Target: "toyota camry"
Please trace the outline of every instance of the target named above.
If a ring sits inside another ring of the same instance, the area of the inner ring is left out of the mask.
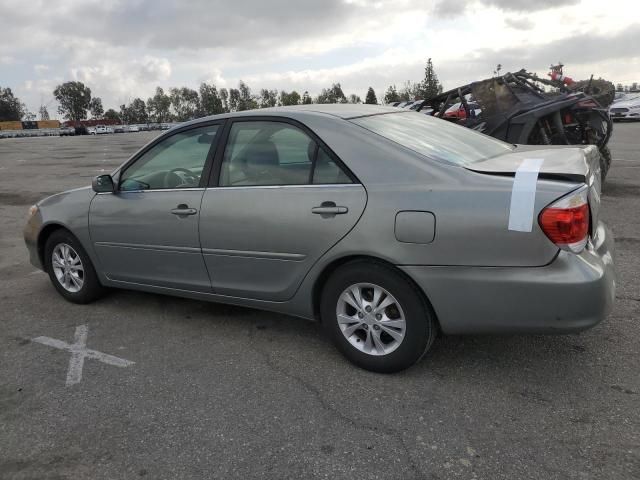
[[[218,115],[180,124],[150,142],[112,173],[95,178],[92,186],[53,195],[32,206],[24,234],[32,263],[47,272],[55,289],[70,302],[87,303],[96,300],[109,288],[133,289],[264,309],[319,321],[340,351],[355,364],[372,371],[391,372],[410,367],[426,353],[438,334],[579,332],[600,322],[612,308],[615,285],[612,235],[599,217],[600,183],[598,152],[594,146],[550,148],[511,145],[448,122],[403,109],[365,105],[306,105]]]

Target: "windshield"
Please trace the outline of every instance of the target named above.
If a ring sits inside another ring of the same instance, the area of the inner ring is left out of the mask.
[[[511,152],[515,148],[511,145],[474,131],[443,120],[434,118],[421,113],[405,112],[369,116],[352,119],[352,122],[401,145],[430,158],[462,166],[466,165]]]

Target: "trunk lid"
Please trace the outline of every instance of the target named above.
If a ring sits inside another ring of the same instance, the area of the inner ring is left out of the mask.
[[[548,180],[568,181],[589,185],[588,199],[591,213],[591,224],[592,234],[597,228],[599,215],[601,188],[600,153],[595,145],[577,146],[546,146],[518,145],[514,152],[467,165],[466,169],[479,173],[502,176],[515,176],[516,171],[525,159],[539,158],[544,160],[539,171],[538,178]]]

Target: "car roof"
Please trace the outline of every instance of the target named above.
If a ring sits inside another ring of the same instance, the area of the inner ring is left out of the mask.
[[[304,117],[309,115],[332,116],[341,119],[351,119],[366,116],[391,113],[398,113],[399,109],[388,106],[364,104],[310,104],[308,105],[299,105],[248,110],[203,117],[181,123],[176,127],[181,127],[189,126],[212,120],[220,120],[230,118],[239,118],[247,116],[271,116],[298,119],[301,113]]]
[[[234,112],[228,116],[242,114],[262,115],[263,113],[287,116],[291,113],[302,112],[317,113],[331,115],[344,119],[354,118],[371,115],[398,112],[395,108],[386,106],[365,104],[311,104],[307,105],[300,105],[281,107],[277,107],[238,112]]]
[[[255,117],[279,117],[301,121],[307,121],[314,117],[327,119],[346,120],[362,117],[383,114],[390,114],[409,111],[390,106],[363,104],[311,104],[307,105],[300,105],[246,110],[202,117],[175,124],[166,132],[166,136],[179,129],[194,127],[207,122],[232,118]]]

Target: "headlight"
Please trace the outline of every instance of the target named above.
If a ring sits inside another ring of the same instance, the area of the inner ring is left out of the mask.
[[[36,205],[32,205],[29,209],[28,214],[29,218],[33,217],[38,211],[38,206]]]

